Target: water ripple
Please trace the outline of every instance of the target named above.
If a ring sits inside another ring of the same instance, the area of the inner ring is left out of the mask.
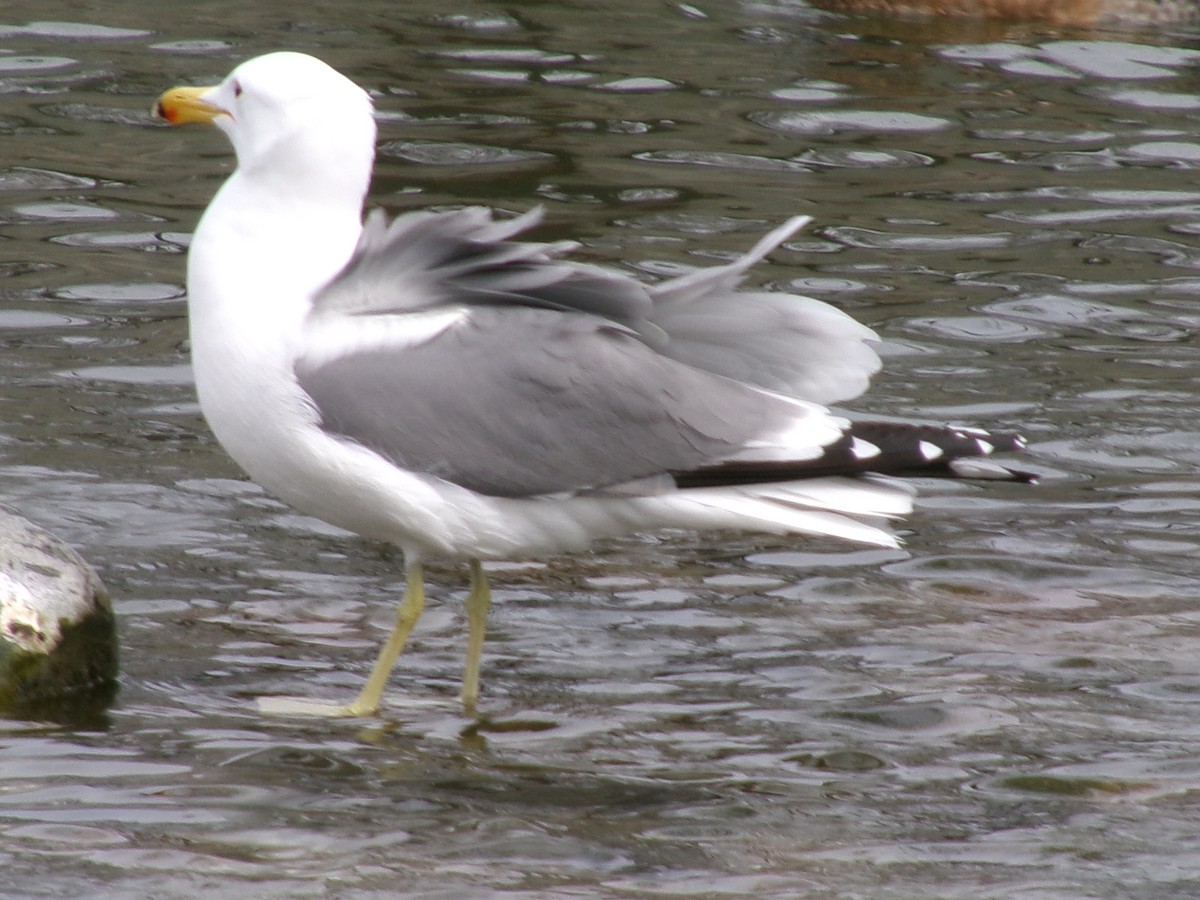
[[[712,167],[739,170],[806,173],[811,171],[810,167],[794,160],[771,158],[746,154],[695,150],[665,150],[661,151],[648,151],[635,154],[634,158],[642,161]]]
[[[144,30],[115,27],[94,23],[63,21],[34,21],[22,26],[10,25],[0,25],[0,38],[10,39],[24,37],[44,38],[54,40],[80,41],[95,40],[107,41],[116,40],[129,40],[149,37],[154,32]]]
[[[880,110],[821,110],[808,112],[762,112],[749,114],[749,119],[757,124],[772,130],[801,135],[826,135],[847,132],[935,132],[953,126],[949,119],[902,111]]]
[[[458,142],[429,142],[396,141],[379,146],[379,153],[384,156],[392,157],[427,166],[483,166],[541,164],[556,159],[552,154],[541,152]]]
[[[1174,47],[1160,47],[1117,41],[1050,41],[1034,46],[1005,43],[959,45],[942,48],[939,52],[945,58],[964,63],[979,64],[996,64],[1003,70],[1015,75],[1064,78],[1080,80],[1087,77],[1109,80],[1143,80],[1176,77],[1182,67],[1194,65],[1200,58],[1200,52]]]

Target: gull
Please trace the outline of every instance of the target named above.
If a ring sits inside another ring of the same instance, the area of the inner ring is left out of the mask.
[[[309,54],[278,52],[246,60],[215,87],[176,87],[161,95],[156,112],[170,123],[210,122],[231,141],[238,163],[202,215],[188,250],[187,279],[192,362],[201,410],[218,441],[249,476],[286,503],[351,532],[398,546],[405,560],[406,586],[395,624],[358,698],[346,706],[281,701],[282,710],[366,717],[378,713],[388,677],[425,604],[422,564],[431,558],[469,562],[468,642],[461,700],[468,714],[475,714],[490,592],[481,561],[577,552],[600,538],[673,527],[829,536],[886,547],[899,545],[886,523],[912,511],[912,490],[896,474],[1023,479],[1024,475],[984,459],[994,451],[1022,448],[1020,437],[969,428],[850,419],[826,407],[862,394],[879,365],[875,332],[821,301],[779,292],[738,290],[744,273],[810,221],[792,217],[735,260],[650,285],[612,269],[569,261],[575,242],[542,243],[520,237],[539,222],[540,210],[501,219],[485,208],[362,215],[374,163],[375,123],[369,94]]]

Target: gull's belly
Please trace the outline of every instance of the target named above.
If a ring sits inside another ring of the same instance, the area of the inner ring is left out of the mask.
[[[433,556],[507,558],[583,547],[593,535],[577,519],[582,507],[595,507],[585,519],[609,523],[612,517],[600,509],[608,504],[533,499],[517,500],[484,496],[441,480],[399,468],[375,452],[322,429],[316,413],[292,375],[285,354],[257,347],[251,363],[230,341],[208,342],[196,335],[192,347],[197,389],[205,419],[225,450],[250,477],[279,499],[300,511],[360,535],[397,544],[411,559]],[[612,521],[600,533],[618,533],[629,526]]]

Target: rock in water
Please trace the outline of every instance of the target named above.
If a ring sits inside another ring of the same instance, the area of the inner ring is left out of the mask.
[[[77,552],[48,531],[0,507],[0,711],[35,716],[43,705],[49,707],[87,697],[111,697],[116,685],[118,658],[115,624],[108,593],[95,571]]]

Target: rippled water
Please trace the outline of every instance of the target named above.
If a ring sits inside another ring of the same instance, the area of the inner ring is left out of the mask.
[[[177,8],[126,0],[83,16],[76,4],[11,2],[0,13],[0,497],[80,547],[110,584],[121,620],[124,675],[114,707],[75,720],[0,724],[0,886],[10,896],[496,896],[1183,897],[1200,892],[1200,605],[1197,601],[1200,439],[1196,419],[1200,209],[1196,31],[1094,31],[836,18],[796,2],[540,4],[362,2],[337,8],[198,2]],[[739,252],[788,214],[811,213],[815,225],[754,273],[760,282],[821,297],[851,312],[887,338],[887,367],[858,409],[1024,429],[1041,486],[925,483],[901,553],[740,535],[672,534],[618,541],[578,558],[497,567],[481,722],[463,720],[454,701],[463,653],[463,571],[434,569],[431,605],[375,723],[261,718],[254,696],[306,693],[343,700],[359,687],[401,587],[398,558],[289,511],[241,478],[204,428],[190,390],[182,280],[187,235],[231,162],[219,134],[157,127],[147,109],[164,86],[219,78],[239,59],[281,46],[317,52],[378,94],[382,155],[373,200],[391,209],[483,202],[514,211],[545,203],[548,237],[579,237],[582,257],[656,277]]]

